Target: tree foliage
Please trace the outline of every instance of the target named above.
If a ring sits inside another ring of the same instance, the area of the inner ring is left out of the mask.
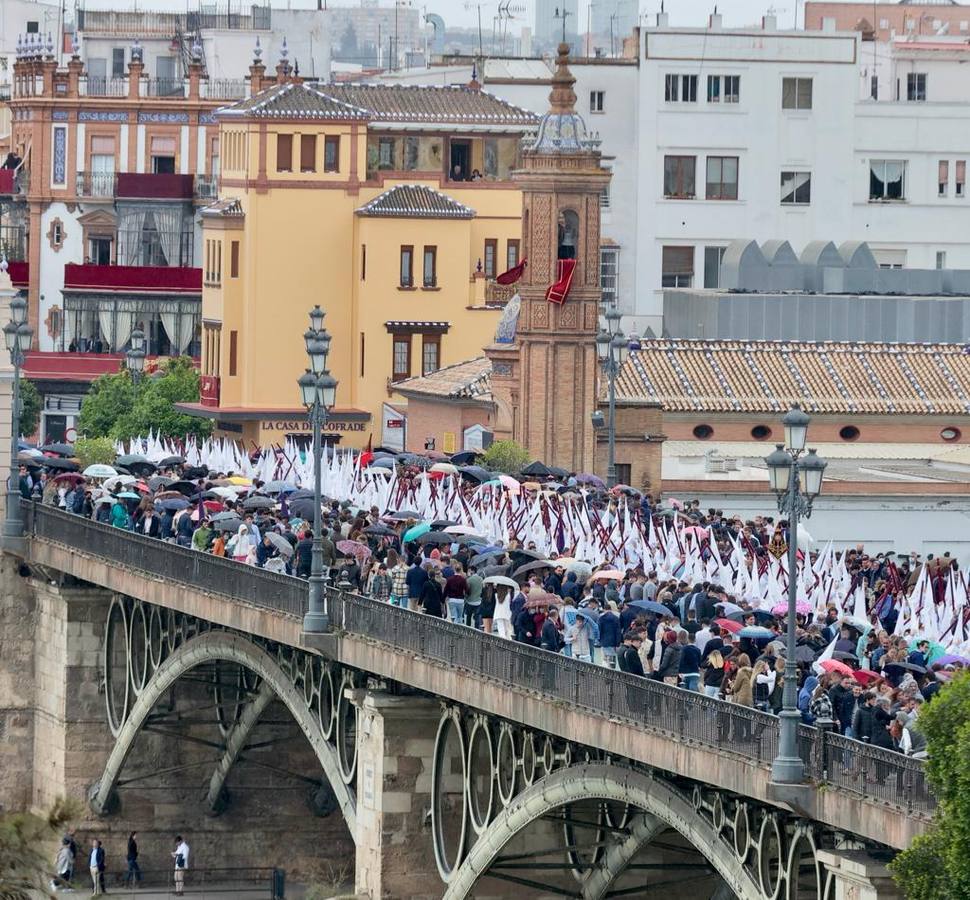
[[[82,471],[92,464],[113,464],[116,458],[115,442],[109,437],[98,437],[96,438],[79,438],[75,443],[75,453]]]
[[[512,440],[501,440],[493,443],[480,458],[479,463],[488,468],[512,475],[518,474],[529,462],[530,458],[528,451],[520,444]]]
[[[925,704],[919,715],[919,728],[927,737],[929,755],[927,772],[938,806],[929,832],[917,838],[909,848],[898,855],[891,865],[895,879],[910,900],[961,900],[970,896],[970,810],[970,724],[970,673],[963,673],[945,686],[931,703]]]
[[[175,402],[198,402],[200,395],[200,376],[189,359],[180,357],[167,361],[158,374],[144,377],[136,387],[127,371],[98,377],[83,402],[78,424],[79,432],[89,437],[109,437],[115,440],[127,440],[153,432],[161,436],[183,438],[191,434],[202,439],[211,433],[212,427],[210,421],[178,412],[174,407]]]
[[[22,378],[20,385],[20,433],[28,437],[36,432],[39,422],[42,405],[42,398],[33,382]]]
[[[38,897],[51,897],[48,887],[53,866],[53,852],[56,848],[56,842],[67,822],[80,815],[80,808],[74,803],[59,799],[45,817],[26,812],[12,813],[0,817],[0,898],[7,900],[31,900]]]

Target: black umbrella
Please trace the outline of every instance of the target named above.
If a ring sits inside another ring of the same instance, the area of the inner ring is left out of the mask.
[[[511,558],[515,560],[548,560],[548,557],[541,553],[533,550],[523,549],[516,549],[508,551]]]
[[[486,469],[480,466],[474,465],[464,465],[459,468],[459,472],[464,476],[482,483],[491,480],[495,477],[494,473],[490,472]]]
[[[388,515],[387,518],[397,521],[404,521],[410,519],[420,519],[421,517],[418,512],[411,510],[401,510]]]
[[[438,519],[440,520],[435,520],[430,523],[432,530],[442,530],[448,527],[459,525],[460,523],[456,521],[444,519]]]
[[[481,570],[482,577],[489,577],[495,575],[508,575],[509,565],[505,565],[495,565],[487,566]],[[474,559],[471,563],[474,564]]]
[[[167,476],[153,476],[148,481],[148,486],[153,490],[157,490],[161,487],[166,487],[176,482],[176,480]]]
[[[493,557],[497,557],[507,552],[504,548],[497,548],[492,550],[486,551],[476,556],[471,559],[471,564],[478,565],[488,561],[493,561]]]
[[[907,671],[916,674],[926,674],[926,669],[919,665],[907,662],[893,662],[885,665],[883,670],[888,671],[892,669],[905,672]]]
[[[857,655],[844,651],[834,651],[832,655],[834,659],[840,660],[846,662],[851,662],[857,664],[859,661]]]
[[[116,463],[116,467],[121,467],[125,468],[132,474],[142,477],[147,477],[152,475],[156,470],[156,466],[149,460],[141,456],[126,455],[118,457]]]
[[[210,473],[208,466],[202,465],[203,466],[191,467],[184,469],[182,474],[184,479],[191,479],[206,478]]]
[[[292,515],[309,520],[313,520],[315,503],[311,498],[299,499],[288,503],[289,510]]]
[[[553,470],[549,467],[539,461],[533,461],[521,469],[521,474],[534,477],[548,477],[553,475]]]
[[[427,457],[412,453],[403,453],[398,455],[397,459],[406,465],[410,465],[426,469],[431,467],[435,462]]]
[[[43,445],[37,448],[42,452],[54,453],[60,456],[74,456],[74,447],[72,444],[56,442]]]
[[[796,647],[795,656],[796,663],[812,663],[816,657],[816,651],[811,647],[807,645],[800,645]]]
[[[198,493],[198,486],[187,480],[181,480],[170,483],[167,487],[167,490],[177,491],[189,497],[192,497]]]
[[[441,545],[453,543],[457,541],[457,537],[440,531],[430,531],[416,538],[416,542],[421,543],[437,544]]]
[[[144,456],[140,454],[121,454],[116,459],[116,465],[128,467],[133,463],[142,462],[149,462],[149,460]]]
[[[518,567],[512,574],[512,578],[516,578],[529,572],[552,567],[555,563],[545,560],[537,560]]]
[[[363,533],[380,536],[397,536],[397,532],[382,523],[378,523],[366,527],[363,529]]]
[[[170,456],[161,460],[158,465],[161,467],[184,465],[186,461],[184,457],[180,456]]]
[[[242,520],[237,517],[227,518],[212,522],[212,528],[218,531],[237,531],[242,522]]]
[[[473,463],[480,454],[476,451],[468,450],[470,451],[462,451],[454,454],[450,457],[450,461],[455,465],[462,466]]]
[[[62,471],[78,471],[79,465],[72,460],[61,458],[54,458],[52,457],[41,460],[42,464],[49,469],[54,469]]]
[[[253,495],[244,500],[242,503],[243,508],[247,510],[270,509],[275,505],[274,501],[269,497],[258,495]]]
[[[314,491],[311,489],[299,489],[288,494],[287,499],[288,503],[292,503],[292,501],[304,499],[314,499]]]

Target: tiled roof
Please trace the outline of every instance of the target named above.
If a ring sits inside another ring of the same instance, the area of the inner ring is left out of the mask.
[[[490,384],[491,364],[487,357],[482,356],[444,367],[428,375],[404,380],[395,384],[395,389],[407,395],[422,395],[450,399],[463,399],[486,400],[490,399]]]
[[[245,214],[240,201],[238,198],[227,198],[218,200],[202,208],[200,212],[202,216],[237,217],[243,217]]]
[[[809,413],[910,414],[954,415],[970,414],[970,357],[960,345],[833,342],[657,340],[643,342],[639,351],[630,353],[617,381],[618,399],[660,402],[670,412],[783,412],[796,401]]]
[[[535,114],[480,90],[456,86],[360,84],[327,84],[315,85],[287,83],[273,86],[255,96],[219,110],[219,114],[229,116],[241,115],[285,119],[356,119],[360,120],[436,124],[498,125],[533,128],[538,120]]]
[[[358,214],[366,216],[437,218],[452,218],[469,219],[474,217],[475,211],[446,195],[427,186],[416,185],[398,185],[384,192],[357,210]]]

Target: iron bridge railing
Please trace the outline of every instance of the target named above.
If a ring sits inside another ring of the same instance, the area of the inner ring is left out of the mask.
[[[778,750],[778,719],[773,715],[658,682],[586,663],[332,587],[328,591],[330,618],[334,627],[510,686],[532,690],[554,702],[561,702],[599,716],[621,719],[651,733],[662,733],[684,743],[736,754],[767,769]],[[295,617],[303,616],[307,598],[307,582],[113,527],[36,503],[24,503],[28,533],[131,569]],[[917,815],[928,816],[936,806],[920,760],[804,725],[799,730],[799,748],[810,779]]]

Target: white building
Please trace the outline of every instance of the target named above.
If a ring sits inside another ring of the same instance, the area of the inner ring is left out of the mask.
[[[59,3],[45,2],[38,0],[1,0],[0,5],[0,100],[9,98],[13,65],[16,57],[18,37],[29,33],[34,39],[46,41],[49,31],[56,48],[61,25],[61,7]],[[9,134],[9,117],[4,110],[0,109],[0,136]]]

